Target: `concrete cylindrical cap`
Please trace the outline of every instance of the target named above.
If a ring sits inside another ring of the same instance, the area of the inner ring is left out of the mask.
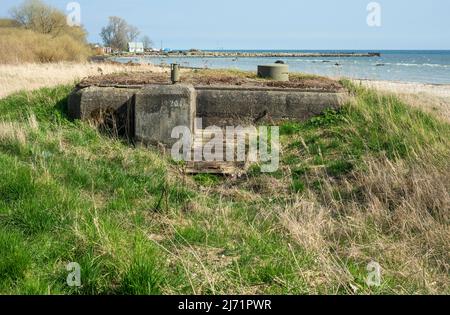
[[[267,78],[279,81],[289,81],[289,66],[286,64],[272,64],[268,65],[259,65],[258,68],[258,76],[262,78]]]

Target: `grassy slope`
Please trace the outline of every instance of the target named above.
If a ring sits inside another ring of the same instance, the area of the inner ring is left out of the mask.
[[[393,97],[381,97],[372,92],[349,86],[358,99],[338,113],[331,112],[305,123],[287,123],[282,126],[283,160],[280,171],[270,175],[260,174],[256,165],[247,179],[235,180],[207,176],[185,177],[177,172],[176,166],[153,150],[136,148],[101,134],[85,123],[67,121],[64,109],[70,85],[56,88],[17,94],[0,101],[0,269],[0,293],[52,294],[65,293],[149,294],[172,293],[413,293],[448,293],[449,231],[448,161],[450,130],[448,125],[418,111],[412,110]],[[365,283],[366,267],[371,260],[377,260],[383,267],[382,287],[368,288]],[[67,262],[77,261],[82,267],[82,287],[74,290],[65,284]]]

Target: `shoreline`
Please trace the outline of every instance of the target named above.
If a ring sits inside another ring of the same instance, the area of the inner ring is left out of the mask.
[[[24,90],[28,91],[45,87],[49,87],[61,84],[69,84],[88,76],[118,72],[126,72],[130,73],[135,72],[148,71],[156,73],[161,72],[168,72],[168,68],[152,65],[110,64],[106,62],[93,62],[84,64],[70,63],[42,64],[0,65],[0,98],[4,98],[13,93]],[[398,96],[407,103],[413,106],[435,114],[450,122],[450,84],[443,84],[397,81],[345,78],[352,82],[387,93],[392,93]],[[328,78],[337,80],[345,77],[336,77],[328,76]]]
[[[383,82],[387,83],[391,83],[394,85],[398,84],[401,85],[401,84],[408,85],[423,85],[431,87],[449,87],[450,89],[450,83],[438,83],[426,82],[410,81],[390,80],[365,79],[358,78],[340,77],[341,78],[337,77],[334,78],[338,80],[341,79],[347,79],[351,81],[365,83]]]
[[[381,57],[381,53],[376,52],[360,53],[318,53],[274,52],[227,52],[205,51],[176,51],[172,52],[154,53],[132,54],[125,54],[111,55],[108,57],[132,57],[167,58],[244,58],[287,58],[291,57],[298,58],[343,58],[362,57],[360,58],[369,57]]]
[[[394,94],[407,104],[435,115],[438,118],[450,122],[450,84],[419,83],[415,82],[392,81],[380,80],[356,79],[350,79],[350,81],[378,91],[383,93]]]
[[[196,56],[176,56],[170,57],[164,56],[160,56],[160,62],[153,60],[149,60],[152,58],[156,58],[156,56],[144,55],[136,55],[135,57],[129,56],[116,57],[108,56],[101,58],[101,61],[107,61],[124,64],[144,64],[142,65],[151,64],[155,66],[155,67],[170,68],[170,63],[174,62],[179,64],[180,68],[196,70],[202,70],[206,69],[213,70],[234,70],[247,72],[248,71],[253,71],[253,69],[243,68],[236,65],[229,64],[206,66],[206,64],[189,66],[191,59],[201,58]],[[430,81],[408,81],[407,74],[405,74],[405,81],[403,81],[399,78],[394,79],[384,78],[380,79],[375,76],[372,78],[361,75],[361,71],[357,71],[360,75],[354,75],[350,72],[341,73],[340,68],[342,65],[338,62],[323,60],[322,63],[330,63],[335,65],[335,73],[330,73],[331,70],[320,72],[322,71],[308,71],[308,69],[290,69],[290,73],[300,73],[308,75],[328,77],[335,79],[339,79],[343,78],[351,80],[370,81],[386,81],[398,83],[404,83],[434,85],[440,86],[445,85],[450,85],[450,80],[447,81],[430,79]],[[180,59],[179,61],[175,60],[169,63],[164,59],[171,58]],[[219,59],[223,57],[211,57]],[[257,64],[264,64],[262,61]],[[286,65],[290,65],[288,61]],[[256,62],[255,64],[255,72],[256,70]]]

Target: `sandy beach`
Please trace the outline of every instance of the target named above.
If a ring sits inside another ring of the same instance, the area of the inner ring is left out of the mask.
[[[381,92],[393,93],[400,97],[402,100],[411,105],[435,114],[440,118],[450,121],[450,85],[428,84],[407,82],[385,81],[359,80],[353,80],[353,82],[375,89]]]

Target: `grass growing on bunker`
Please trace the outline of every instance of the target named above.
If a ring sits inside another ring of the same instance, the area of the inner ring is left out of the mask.
[[[356,99],[338,111],[330,111],[305,123],[287,122],[281,126],[282,162],[279,172],[262,175],[255,164],[246,178],[230,179],[207,175],[183,176],[170,161],[155,150],[136,147],[99,133],[95,127],[85,123],[69,121],[65,114],[66,98],[72,87],[66,86],[13,95],[0,101],[0,253],[0,292],[31,294],[154,294],[191,293],[201,294],[240,293],[312,294],[321,293],[449,293],[449,224],[449,125],[402,103],[394,96],[381,96],[371,91],[343,82]],[[70,288],[66,283],[66,266],[70,261],[81,264],[81,288]],[[381,287],[368,287],[366,265],[372,261],[380,263],[383,269]]]
[[[338,81],[325,77],[296,73],[290,74],[290,82],[279,82],[257,77],[255,73],[248,71],[244,71],[229,69],[181,69],[181,83],[190,84],[197,86],[224,86],[263,88],[265,87],[278,88],[289,88],[306,90],[327,91],[334,92],[342,90],[342,86]],[[80,87],[95,86],[114,86],[121,85],[142,86],[148,84],[171,84],[170,77],[170,70],[166,68],[160,68],[156,74],[154,70],[135,73],[115,73],[104,75],[91,76],[82,80],[79,84]]]

